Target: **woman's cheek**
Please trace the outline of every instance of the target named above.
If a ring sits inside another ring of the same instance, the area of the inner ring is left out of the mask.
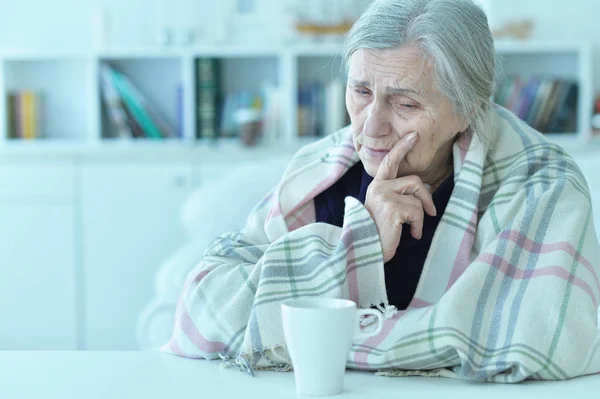
[[[420,136],[418,136],[418,139],[412,148],[407,155],[407,158],[413,166],[421,165],[425,157],[426,148],[426,144]]]

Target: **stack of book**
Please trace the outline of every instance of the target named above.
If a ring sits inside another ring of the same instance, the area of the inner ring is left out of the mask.
[[[516,76],[505,78],[498,86],[493,99],[496,103],[510,110],[535,129],[543,133],[572,133],[577,131],[578,88],[577,83],[556,79],[547,79],[533,76],[529,77]]]
[[[121,138],[145,138],[159,140],[166,138],[177,138],[179,134],[174,132],[140,92],[124,74],[107,64],[102,64],[100,70],[101,90],[107,116],[116,132],[115,136]]]
[[[299,85],[298,94],[298,125],[297,127],[299,136],[322,136],[331,134],[349,124],[349,118],[346,111],[345,104],[345,85],[341,80],[337,79],[327,83],[319,82],[306,82]]]
[[[40,95],[32,91],[18,91],[9,93],[7,99],[8,138],[13,139],[23,139],[30,140],[42,137],[40,129],[40,112],[41,106]]]

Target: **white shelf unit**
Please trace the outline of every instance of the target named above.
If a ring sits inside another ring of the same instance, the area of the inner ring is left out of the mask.
[[[577,82],[578,86],[577,130],[573,132],[567,132],[556,134],[546,134],[551,140],[563,145],[580,144],[590,142],[592,138],[591,120],[593,113],[593,72],[592,49],[591,45],[577,42],[529,42],[497,41],[495,46],[501,62],[500,75],[498,81],[504,76],[511,75],[534,75],[541,77],[556,79],[562,79]]]
[[[126,74],[157,110],[173,127],[177,129],[177,85],[183,85],[183,139],[170,139],[180,145],[202,145],[202,140],[196,139],[195,84],[195,60],[200,57],[221,58],[222,91],[257,90],[265,79],[280,87],[282,91],[280,142],[284,144],[297,144],[307,139],[297,137],[297,116],[298,84],[305,80],[327,81],[337,76],[343,76],[340,44],[301,45],[263,48],[246,46],[177,48],[151,48],[117,49],[95,52],[16,51],[0,53],[0,148],[32,147],[37,150],[67,146],[105,147],[114,133],[107,129],[98,81],[99,66],[102,61],[116,66]],[[573,134],[557,135],[552,138],[560,142],[587,142],[591,140],[592,92],[592,68],[591,45],[567,42],[496,42],[496,50],[501,56],[504,73],[535,74],[575,80],[579,83],[578,128]],[[8,140],[6,102],[8,91],[25,89],[39,91],[43,94],[42,131],[45,139],[32,141]],[[134,146],[146,140],[137,139]]]

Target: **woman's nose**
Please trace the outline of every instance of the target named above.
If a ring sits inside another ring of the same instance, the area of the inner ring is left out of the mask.
[[[386,112],[381,105],[377,103],[373,103],[367,110],[368,114],[363,127],[363,133],[368,136],[373,137],[378,137],[387,135],[391,133],[391,125]]]

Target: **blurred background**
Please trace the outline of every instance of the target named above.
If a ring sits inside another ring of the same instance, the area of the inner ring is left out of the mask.
[[[0,269],[0,350],[42,349],[129,350],[159,346],[169,338],[178,296],[187,273],[193,268],[212,239],[224,231],[241,228],[249,211],[276,183],[295,150],[348,124],[344,103],[345,79],[340,53],[345,33],[371,0],[0,0]],[[587,154],[580,163],[590,182],[593,198],[600,198],[595,180],[597,138],[600,84],[598,79],[600,23],[600,2],[593,0],[481,0],[494,34],[501,62],[495,99],[556,142],[575,152],[584,147]]]

